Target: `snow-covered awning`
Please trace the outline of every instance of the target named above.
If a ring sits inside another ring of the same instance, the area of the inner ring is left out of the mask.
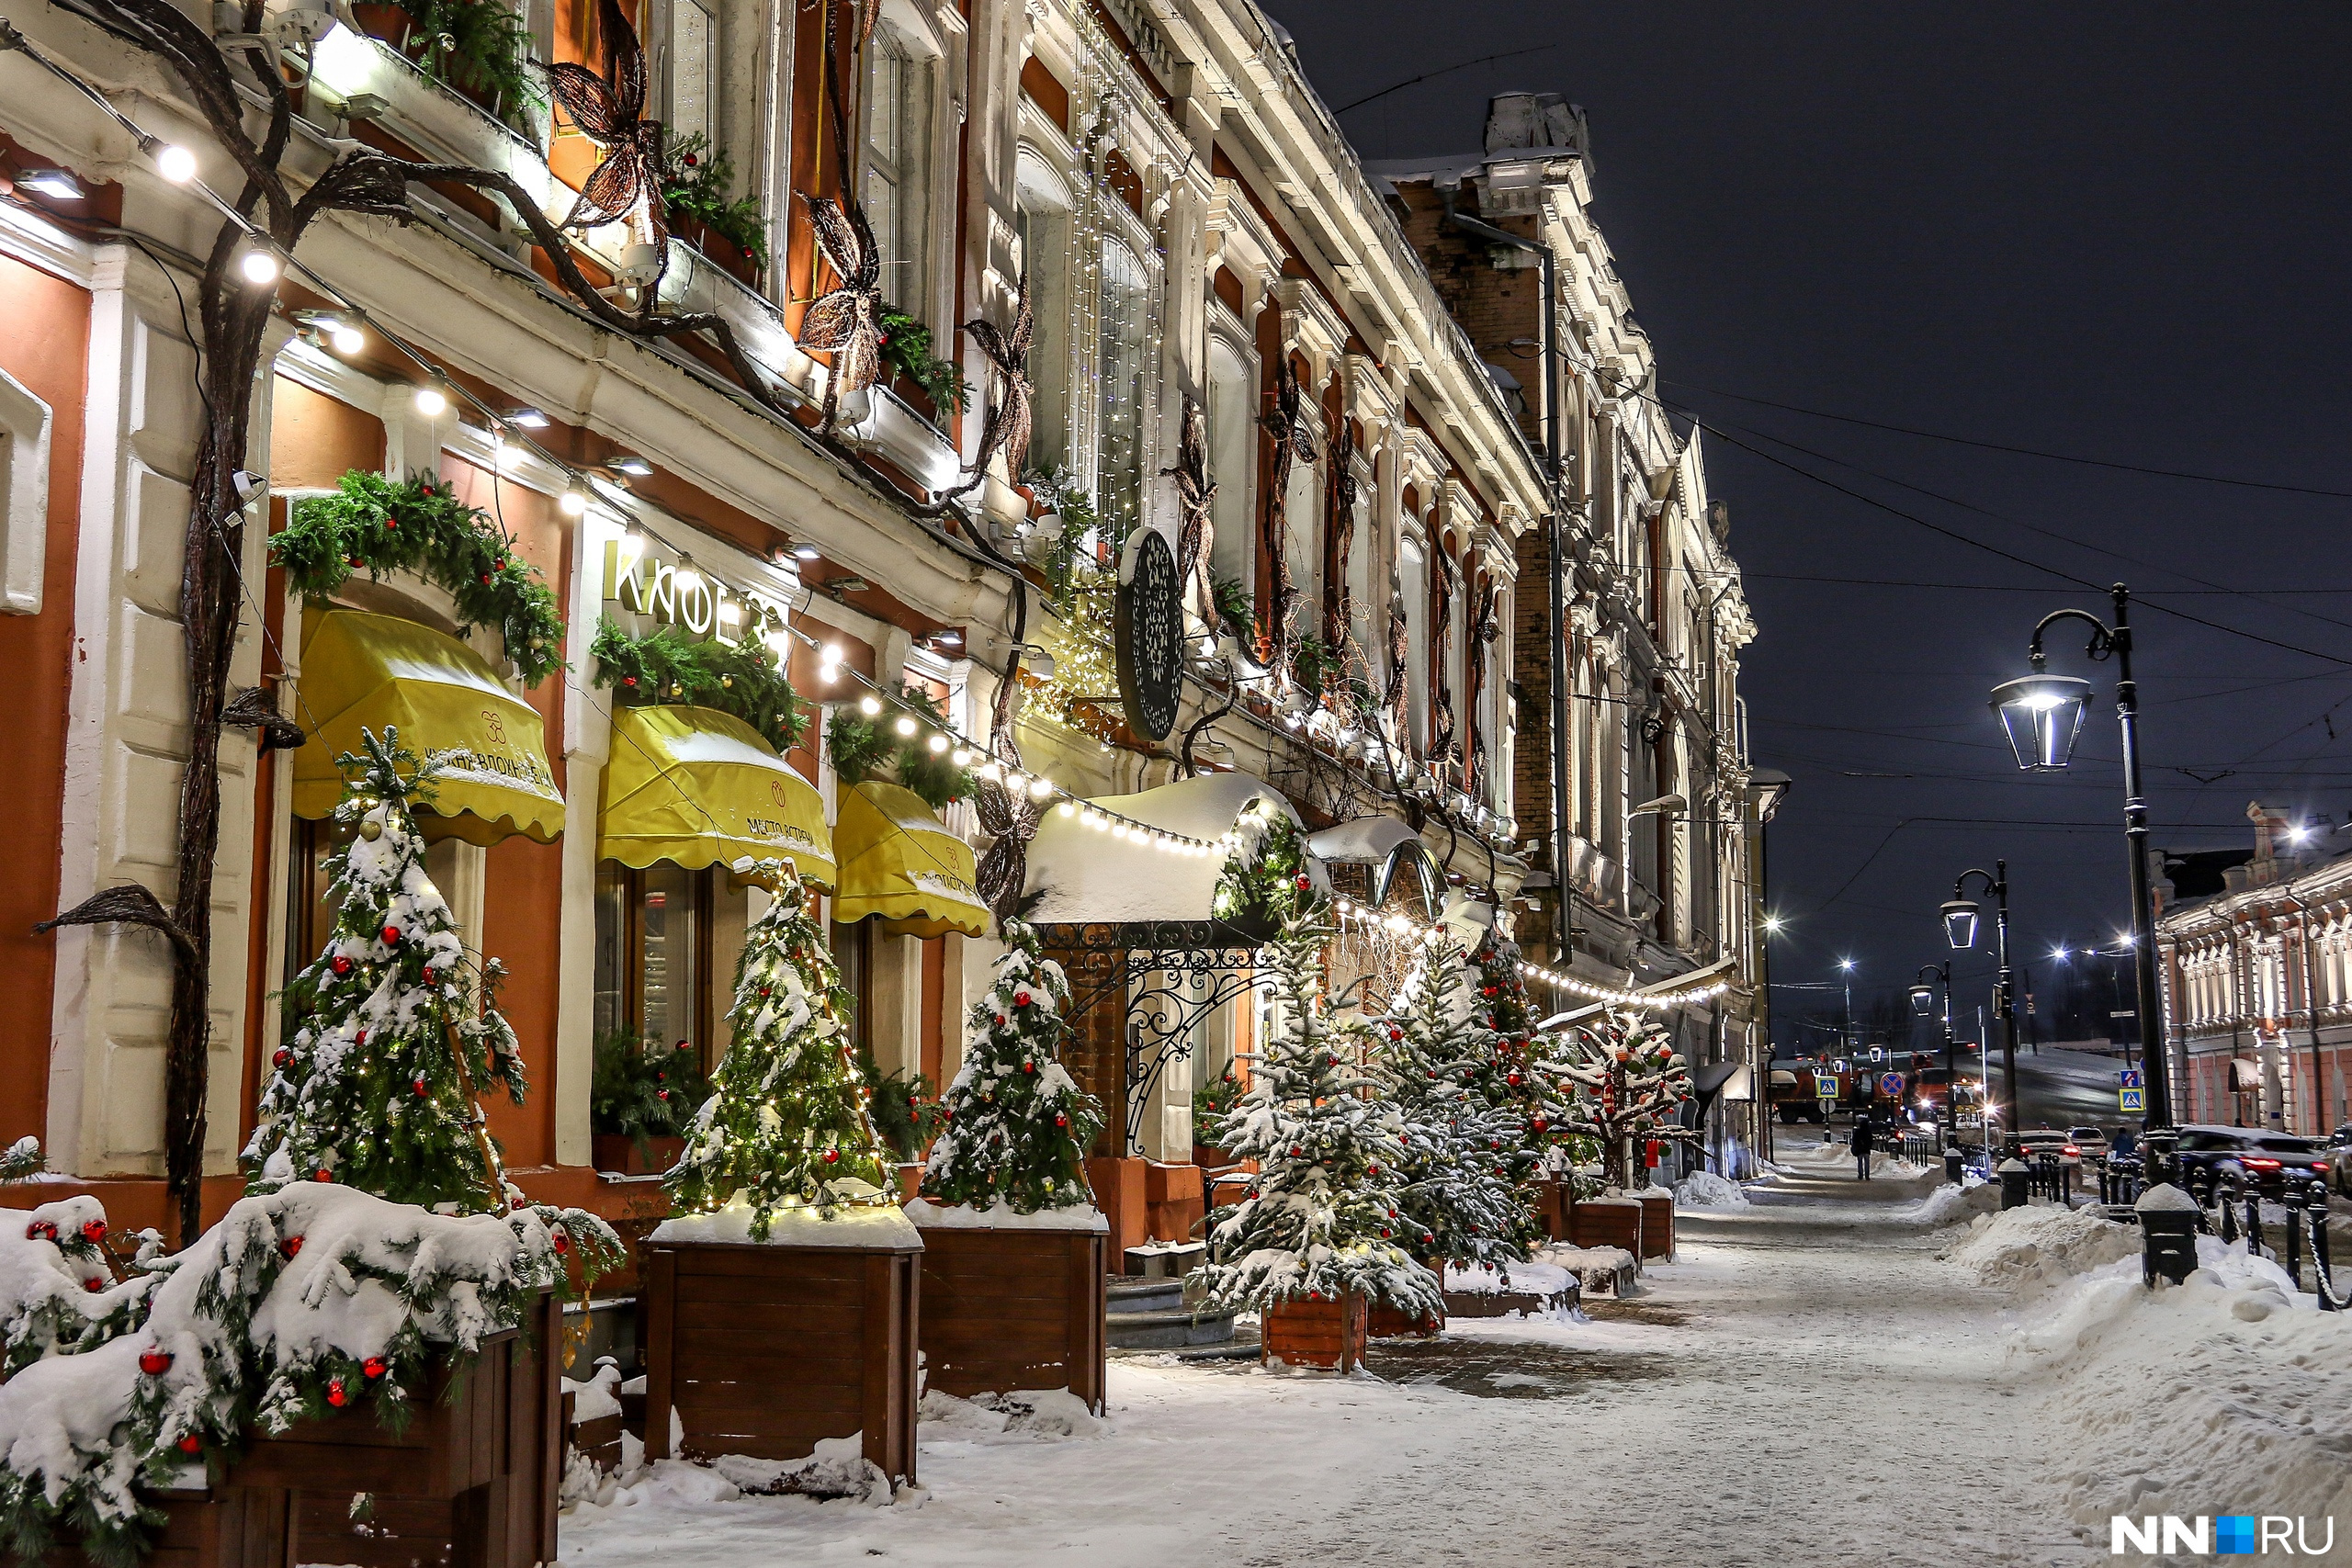
[[[1038,900],[1027,919],[1039,925],[1131,925],[1210,922],[1214,892],[1226,862],[1223,855],[1185,853],[1156,845],[1148,837],[1115,830],[1119,818],[1196,841],[1215,841],[1232,830],[1244,813],[1264,800],[1296,823],[1298,814],[1280,793],[1252,775],[1222,772],[1186,779],[1133,795],[1102,797],[1089,803],[1112,818],[1106,828],[1088,827],[1085,814],[1047,813],[1028,850],[1025,891]],[[1329,875],[1310,853],[1309,874],[1328,892]]]
[[[1305,843],[1309,854],[1326,865],[1360,865],[1371,868],[1367,902],[1375,908],[1386,908],[1401,875],[1408,878],[1405,887],[1418,895],[1421,908],[1414,912],[1423,920],[1434,917],[1440,909],[1444,879],[1435,861],[1417,833],[1402,821],[1387,816],[1366,816],[1309,834]]]

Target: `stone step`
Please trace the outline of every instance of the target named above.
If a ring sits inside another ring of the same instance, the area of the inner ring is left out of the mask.
[[[1184,1304],[1185,1286],[1182,1278],[1143,1278],[1125,1276],[1113,1278],[1106,1286],[1107,1309],[1114,1317],[1123,1314],[1171,1310]]]
[[[1191,1309],[1179,1305],[1170,1309],[1141,1311],[1111,1311],[1106,1317],[1106,1343],[1115,1349],[1175,1349],[1228,1344],[1235,1338],[1234,1313],[1204,1313],[1196,1317]]]

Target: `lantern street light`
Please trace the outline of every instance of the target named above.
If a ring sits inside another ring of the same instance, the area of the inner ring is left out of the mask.
[[[1941,1026],[1947,1081],[1945,1101],[1945,1147],[1958,1147],[1957,1100],[1958,1072],[1951,997],[1951,964],[1949,958],[1940,964],[1921,964],[1910,994],[1916,1016],[1934,1017],[1939,987],[1941,995]]]
[[[2116,705],[2121,736],[2125,826],[2130,862],[2132,931],[2145,1089],[2145,1128],[2153,1132],[2172,1126],[2168,1075],[2156,976],[2153,900],[2148,863],[2149,826],[2141,777],[2135,682],[2132,671],[2128,587],[2120,582],[2112,586],[2113,626],[2087,612],[2069,607],[2048,615],[2036,626],[2028,649],[2033,673],[1995,687],[1991,699],[2022,769],[2051,772],[2067,766],[2091,690],[2089,682],[2046,674],[2042,638],[2051,626],[2072,619],[2090,626],[2086,653],[2092,660],[2117,660]]]
[[[1980,905],[1965,897],[1970,877],[1983,878],[1996,905],[1995,939],[1996,971],[1993,1012],[2000,1027],[2004,1077],[2003,1102],[2007,1107],[2011,1134],[2021,1123],[2015,1064],[2014,983],[2008,950],[2008,910],[2005,860],[1996,860],[1993,873],[1973,867],[1955,880],[1953,897],[1940,907],[1949,944],[1955,950],[1973,949],[1978,936]]]

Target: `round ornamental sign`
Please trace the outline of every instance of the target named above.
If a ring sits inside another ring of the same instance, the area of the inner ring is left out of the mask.
[[[1172,553],[1164,536],[1156,530],[1140,527],[1130,540],[1117,592],[1114,632],[1116,669],[1126,723],[1137,735],[1155,741],[1164,739],[1175,726],[1182,687],[1183,618],[1180,581]]]

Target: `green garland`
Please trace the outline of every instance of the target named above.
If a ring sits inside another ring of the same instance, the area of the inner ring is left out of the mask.
[[[927,325],[892,306],[885,305],[880,311],[880,325],[885,335],[879,352],[883,363],[913,382],[933,404],[941,422],[966,411],[971,389],[955,361],[934,356],[933,334]]]
[[[656,1042],[650,1050],[636,1031],[616,1029],[595,1036],[591,1105],[593,1133],[629,1136],[643,1155],[651,1137],[684,1137],[712,1088],[689,1043],[672,1046]]]
[[[413,573],[449,592],[462,630],[491,625],[501,629],[507,656],[531,685],[565,666],[562,655],[564,630],[554,594],[537,570],[515,554],[514,539],[485,513],[458,500],[452,486],[418,474],[401,481],[355,470],[345,473],[334,494],[302,498],[292,504],[288,526],[270,539],[271,562],[285,570],[290,587],[310,600],[329,599],[363,568],[374,581],[396,570]]]
[[[1326,897],[1313,886],[1304,838],[1296,822],[1271,800],[1261,799],[1240,816],[1233,829],[1235,846],[1223,865],[1212,896],[1212,914],[1218,919],[1252,931],[1272,931],[1305,919]]]
[[[915,736],[899,736],[896,727],[897,716],[887,703],[879,715],[869,718],[849,704],[834,708],[826,728],[827,757],[842,783],[850,787],[886,773],[938,811],[971,794],[976,784],[969,768],[955,765],[950,753],[931,751],[928,743],[930,729],[919,727]],[[927,716],[938,731],[948,730],[946,715],[926,693],[899,682],[888,685],[887,692],[920,715]]]
[[[596,661],[595,685],[616,690],[625,705],[684,704],[719,709],[745,721],[781,753],[798,744],[808,722],[786,677],[779,656],[755,635],[740,641],[695,638],[675,626],[664,626],[645,637],[634,637],[607,616],[601,620],[590,650]]]

